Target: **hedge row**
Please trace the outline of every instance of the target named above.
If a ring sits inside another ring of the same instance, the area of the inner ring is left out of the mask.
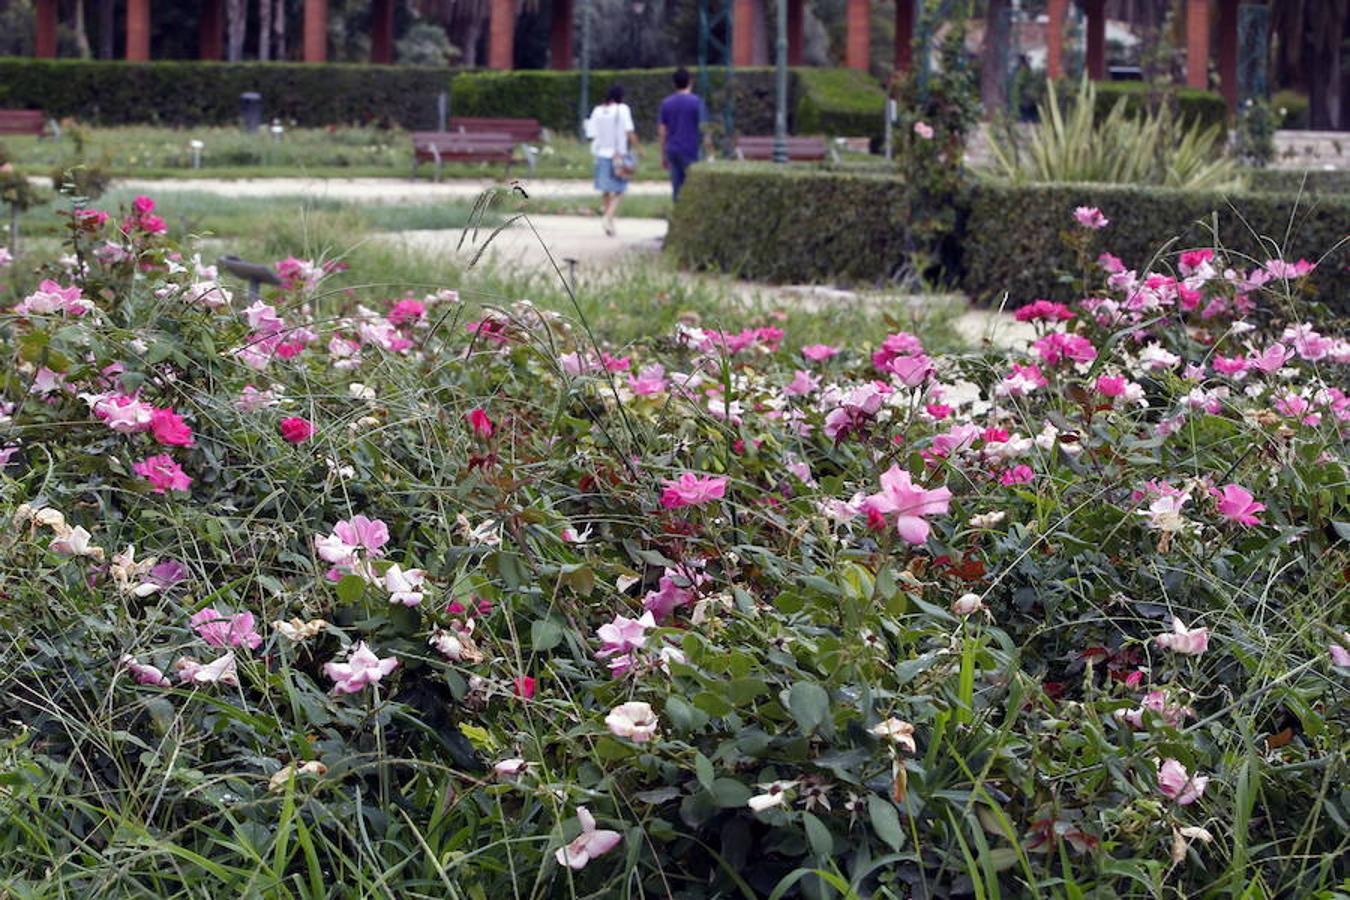
[[[1256,191],[1321,194],[1350,194],[1350,170],[1284,170],[1264,169],[1253,172],[1249,177],[1252,189]]]
[[[1060,240],[1076,205],[1097,204],[1111,221],[1101,244],[1133,266],[1145,266],[1162,244],[1175,235],[1178,248],[1206,245],[1212,240],[1204,224],[1217,212],[1222,244],[1263,260],[1272,255],[1251,233],[1276,236],[1281,244],[1292,217],[1294,228],[1284,250],[1290,258],[1320,259],[1344,237],[1350,217],[1350,198],[1327,196],[1313,198],[1257,193],[1227,195],[1216,192],[1106,185],[1034,185],[1019,187],[978,183],[959,200],[956,254],[944,253],[945,275],[979,301],[998,302],[1006,291],[1013,307],[1040,297],[1067,299],[1060,275],[1074,262]],[[900,177],[744,164],[704,164],[693,169],[675,210],[666,245],[683,264],[778,282],[883,282],[903,268],[910,243],[904,186]],[[1324,302],[1343,312],[1350,312],[1350,253],[1339,247],[1313,275]]]
[[[468,116],[523,116],[537,118],[545,127],[569,133],[577,128],[581,75],[578,71],[519,70],[466,72],[455,77],[450,88],[454,114]],[[865,74],[843,70],[795,68],[789,72],[789,129],[796,133],[820,133],[841,136],[879,135],[884,94],[877,82]],[[649,138],[655,134],[657,110],[662,99],[672,91],[673,68],[591,71],[589,91],[592,105],[601,101],[612,84],[622,84],[640,134]],[[771,134],[774,128],[775,74],[772,68],[738,68],[733,77],[735,128],[741,134]],[[720,70],[711,71],[713,98],[708,98],[716,119],[725,74]]]
[[[223,63],[192,61],[163,61],[136,63],[122,61],[36,60],[29,58],[0,58],[0,107],[41,109],[53,115],[106,125],[149,123],[172,125],[227,124],[238,120],[240,93],[257,92],[263,96],[264,115],[305,126],[381,123],[411,128],[435,127],[437,94],[447,90],[449,71],[444,68],[334,64],[314,65],[279,63]]]
[[[1147,82],[1114,82],[1102,81],[1093,83],[1096,90],[1095,113],[1097,119],[1104,119],[1119,100],[1125,98],[1127,112],[1138,113],[1164,98],[1172,99],[1183,119],[1200,123],[1204,126],[1216,125],[1223,126],[1227,123],[1229,114],[1226,101],[1222,95],[1216,92],[1191,88],[1162,88]],[[1061,97],[1072,96],[1077,85],[1065,84],[1058,90]]]

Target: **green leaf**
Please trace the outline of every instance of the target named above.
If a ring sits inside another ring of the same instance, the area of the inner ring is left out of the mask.
[[[868,799],[868,812],[872,827],[878,838],[894,851],[898,851],[903,844],[904,836],[896,809],[892,802],[878,794],[871,794]]]
[[[559,580],[562,585],[569,588],[580,596],[588,597],[592,594],[595,584],[595,575],[591,567],[586,565],[564,565],[561,570]]]
[[[538,619],[531,624],[531,641],[533,649],[540,652],[549,650],[561,643],[563,636],[563,630],[558,623],[550,619]]]
[[[714,780],[709,792],[719,807],[726,808],[744,807],[753,794],[748,786],[736,779],[724,777]]]
[[[723,697],[709,691],[704,691],[695,696],[693,702],[696,707],[711,716],[718,717],[727,715],[734,711],[733,705]]]
[[[814,731],[824,723],[829,715],[829,696],[827,691],[819,685],[812,682],[798,682],[790,688],[787,706],[803,731],[808,732]]]
[[[336,592],[340,601],[345,604],[358,604],[364,595],[366,583],[362,578],[354,575],[346,575],[337,583]]]
[[[711,792],[715,779],[715,770],[710,760],[701,753],[697,753],[695,759],[695,774],[701,786]]]
[[[737,706],[743,706],[752,702],[757,698],[768,693],[769,689],[767,683],[757,678],[746,677],[734,679],[726,684],[726,693],[730,700]]]
[[[808,840],[813,852],[818,858],[825,859],[833,856],[833,837],[828,828],[820,819],[810,812],[802,812],[803,820]]]
[[[665,702],[664,713],[676,731],[687,732],[701,730],[708,722],[708,715],[679,697],[669,696]]]

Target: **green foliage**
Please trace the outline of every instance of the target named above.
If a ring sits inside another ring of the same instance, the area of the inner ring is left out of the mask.
[[[908,272],[913,241],[910,187],[904,179],[878,174],[828,172],[805,167],[706,163],[692,169],[671,222],[665,246],[683,264],[701,268],[712,268],[756,279],[784,282],[817,282],[833,280],[882,281]]]
[[[1232,193],[1118,185],[1075,185],[1053,184],[1016,186],[987,183],[974,187],[962,242],[963,288],[976,299],[998,302],[1006,291],[1013,307],[1038,298],[1070,299],[1071,287],[1060,275],[1075,268],[1075,262],[1058,238],[1072,224],[1072,211],[1079,205],[1098,206],[1110,221],[1098,243],[1123,259],[1141,265],[1164,247],[1163,235],[1174,236],[1173,250],[1217,245],[1210,223],[1218,222],[1217,244],[1260,261],[1276,257],[1322,261],[1310,278],[1322,302],[1343,314],[1350,313],[1350,272],[1345,268],[1350,255],[1342,242],[1350,215],[1350,199],[1332,196],[1304,197],[1288,194]]]
[[[1276,125],[1276,117],[1269,103],[1264,100],[1248,100],[1239,111],[1237,125],[1235,154],[1248,165],[1257,168],[1263,168],[1271,162],[1275,154],[1274,136]]]
[[[752,278],[783,282],[884,281],[913,270],[913,254],[926,251],[940,269],[922,274],[960,281],[965,290],[982,301],[997,300],[1008,290],[1014,305],[1042,297],[1066,298],[1068,286],[1060,276],[1074,262],[1060,247],[1059,235],[1071,224],[1072,211],[1079,205],[1098,205],[1112,222],[1106,233],[1115,252],[1127,259],[1146,260],[1164,243],[1160,235],[1176,235],[1182,247],[1211,245],[1204,223],[1217,215],[1223,244],[1263,260],[1279,255],[1316,260],[1329,254],[1311,279],[1324,303],[1349,312],[1350,280],[1342,263],[1347,253],[1340,244],[1350,213],[1350,200],[1331,194],[1299,197],[1298,193],[1234,193],[1113,185],[1008,185],[982,181],[963,190],[952,203],[957,230],[935,247],[916,240],[912,224],[925,214],[909,208],[911,194],[903,177],[788,167],[704,164],[694,169],[674,213],[666,246],[684,264],[721,270]]]
[[[1108,117],[1118,101],[1124,101],[1128,116],[1141,116],[1165,107],[1172,110],[1179,119],[1207,127],[1216,126],[1222,128],[1228,122],[1229,114],[1226,101],[1220,93],[1200,89],[1159,85],[1143,82],[1120,81],[1116,82],[1100,81],[1094,83],[1096,91],[1093,107],[1099,121]],[[1061,82],[1061,93],[1067,93],[1066,87],[1072,88],[1071,82]]]
[[[1304,192],[1314,194],[1343,194],[1350,193],[1350,170],[1331,170],[1311,169],[1307,170],[1263,169],[1249,174],[1248,178],[1251,189],[1255,191],[1291,193]]]
[[[1129,113],[1125,98],[1118,98],[1105,118],[1096,118],[1097,84],[1083,78],[1072,101],[1061,102],[1054,86],[1049,86],[1046,101],[1040,106],[1040,121],[1024,137],[1016,131],[1006,131],[999,137],[991,133],[990,149],[998,172],[1013,183],[1055,182],[1127,183],[1200,188],[1227,188],[1239,184],[1238,162],[1223,155],[1222,132],[1219,126],[1202,127],[1178,117],[1166,106],[1136,115]]]
[[[1307,95],[1290,89],[1285,89],[1275,93],[1270,101],[1270,105],[1279,118],[1279,128],[1283,129],[1298,130],[1307,129],[1309,122],[1309,101]]]
[[[835,137],[869,136],[875,145],[881,141],[886,94],[868,73],[850,69],[799,68],[792,71],[796,88],[795,120],[793,126],[796,133],[806,135],[820,134]]]
[[[239,94],[252,91],[262,94],[264,118],[307,126],[358,124],[398,125],[407,128],[431,128],[436,124],[436,96],[447,89],[450,72],[445,68],[343,64],[225,63],[190,61],[158,61],[143,63],[62,59],[47,60],[0,58],[0,107],[38,108],[58,118],[70,117],[101,124],[157,123],[177,126],[234,123],[239,117]]]
[[[575,70],[470,71],[454,77],[450,90],[454,115],[531,117],[557,132],[573,132],[577,129],[581,74]],[[789,72],[789,129],[798,134],[879,135],[882,97],[874,81],[864,74],[843,70],[795,68]],[[598,103],[612,84],[622,84],[640,135],[654,137],[660,101],[671,93],[673,68],[636,70],[600,70],[590,72],[590,102]],[[773,68],[739,68],[734,73],[736,130],[742,134],[764,135],[773,133],[775,96]],[[717,124],[723,96],[724,70],[710,70],[713,96],[705,98]]]

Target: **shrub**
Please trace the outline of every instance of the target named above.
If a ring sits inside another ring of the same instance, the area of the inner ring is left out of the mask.
[[[107,125],[149,123],[179,126],[232,123],[238,121],[240,93],[255,92],[262,94],[264,116],[304,126],[381,123],[411,128],[435,127],[437,95],[448,89],[449,69],[345,64],[225,63],[190,61],[162,61],[148,62],[12,59],[0,59],[0,106],[39,108],[52,115]]]
[[[1054,85],[1050,86],[1037,123],[1025,135],[1007,130],[1001,140],[991,132],[990,149],[999,173],[1013,182],[1063,182],[1134,183],[1203,188],[1232,187],[1239,181],[1238,162],[1224,156],[1220,126],[1203,127],[1180,118],[1166,106],[1137,115],[1129,113],[1124,97],[1116,100],[1108,116],[1100,120],[1093,115],[1098,94],[1096,84],[1085,79],[1080,82],[1075,96],[1062,102]]]
[[[479,71],[457,75],[452,82],[452,108],[455,115],[532,117],[555,131],[572,132],[577,128],[581,75],[577,71],[519,70],[507,72]],[[876,135],[880,132],[880,91],[875,81],[863,74],[849,71],[794,68],[789,72],[789,130],[799,134]],[[674,69],[591,71],[589,91],[592,103],[599,103],[612,83],[622,83],[640,135],[653,138],[660,101],[673,91],[671,80]],[[764,135],[773,133],[775,110],[774,70],[770,68],[742,68],[735,70],[735,127],[740,134]],[[725,72],[715,69],[710,72],[714,96],[706,99],[716,118]],[[876,117],[870,121],[865,113],[876,105]]]
[[[1322,300],[1342,314],[1350,313],[1350,272],[1346,268],[1345,225],[1350,219],[1350,200],[1329,196],[1299,198],[1291,194],[1229,193],[1115,185],[1016,185],[982,184],[973,189],[962,242],[962,287],[977,300],[996,301],[1007,291],[1013,306],[1038,298],[1066,299],[1071,287],[1057,275],[1074,267],[1059,241],[1068,211],[1085,204],[1099,207],[1111,222],[1107,236],[1113,252],[1126,259],[1146,260],[1163,246],[1159,235],[1175,236],[1174,251],[1213,244],[1207,223],[1217,218],[1220,243],[1233,251],[1262,261],[1281,254],[1286,258],[1324,259],[1312,279]]]
[[[1316,194],[1341,194],[1350,193],[1350,170],[1286,170],[1264,169],[1249,173],[1248,178],[1251,189],[1255,191],[1295,194],[1300,191]]]
[[[1096,94],[1093,106],[1097,120],[1105,120],[1119,101],[1124,101],[1126,113],[1132,116],[1142,115],[1162,107],[1172,108],[1180,119],[1203,127],[1224,127],[1230,117],[1226,101],[1220,93],[1192,88],[1180,88],[1156,85],[1144,82],[1121,82],[1095,81]],[[1068,94],[1070,83],[1060,83],[1060,94]]]
[[[843,346],[803,348],[790,320],[727,333],[690,324],[612,352],[581,327],[523,302],[484,311],[447,290],[422,299],[330,288],[322,265],[289,257],[276,265],[287,283],[256,303],[225,293],[189,248],[167,243],[143,200],[105,225],[86,215],[71,221],[72,262],[3,314],[0,455],[0,721],[0,883],[15,896],[142,896],[789,897],[1036,896],[1153,896],[1331,896],[1343,876],[1345,632],[1346,342],[1278,314],[1298,275],[1249,291],[1244,260],[1195,254],[1193,297],[1157,272],[1155,306],[1138,309],[1096,275],[1076,308],[1039,307],[1034,349],[929,355],[916,334],[860,334]]]
[[[834,137],[868,136],[876,143],[881,142],[886,94],[879,84],[866,73],[851,69],[829,69],[800,68],[792,70],[796,86],[794,131],[808,135],[821,134]]]
[[[1041,297],[1065,297],[1068,287],[1059,277],[1073,262],[1058,241],[1068,211],[1085,204],[1099,206],[1112,221],[1111,239],[1129,259],[1146,259],[1163,244],[1159,235],[1177,235],[1181,246],[1198,246],[1208,237],[1200,223],[1217,214],[1224,244],[1263,260],[1277,255],[1273,247],[1253,239],[1251,231],[1273,238],[1290,258],[1329,256],[1311,278],[1322,300],[1342,313],[1350,312],[1350,276],[1345,268],[1344,225],[1350,218],[1350,200],[1331,195],[1232,193],[1111,185],[1038,185],[974,184],[953,202],[957,230],[934,249],[914,240],[905,184],[899,176],[844,173],[789,167],[703,164],[694,168],[674,212],[666,245],[685,264],[714,268],[751,278],[787,282],[881,282],[904,272],[914,252],[927,252],[940,266],[939,275],[959,282],[974,298],[996,302],[1008,290],[1013,306]]]
[[[1309,101],[1307,95],[1291,90],[1286,89],[1275,93],[1270,102],[1271,107],[1280,118],[1279,128],[1283,129],[1298,130],[1307,129],[1309,121]]]

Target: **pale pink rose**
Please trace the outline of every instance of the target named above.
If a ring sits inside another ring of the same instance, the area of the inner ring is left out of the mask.
[[[661,505],[668,509],[677,509],[693,505],[697,505],[723,498],[729,478],[718,476],[700,476],[687,471],[677,479],[663,480],[664,490],[660,499]]]
[[[365,642],[359,642],[354,646],[346,663],[329,662],[324,665],[323,670],[326,676],[335,682],[334,691],[340,693],[356,693],[368,686],[376,684],[398,666],[399,662],[395,657],[380,659],[369,648]]]
[[[138,684],[161,687],[171,687],[171,683],[161,670],[152,665],[141,663],[132,655],[128,654],[121,657],[121,665],[130,672]]]
[[[1078,224],[1087,229],[1096,230],[1106,227],[1110,222],[1097,207],[1079,206],[1074,211],[1074,217]]]
[[[1177,760],[1169,758],[1160,763],[1158,774],[1158,786],[1161,793],[1183,806],[1193,803],[1203,794],[1210,778],[1202,775],[1189,775],[1185,767]]]
[[[804,357],[809,360],[815,362],[822,362],[836,355],[840,352],[839,348],[823,344],[815,344],[802,347],[801,352]]]
[[[934,129],[924,121],[916,121],[913,127],[914,133],[923,140],[931,140],[934,135]]]
[[[655,628],[656,624],[652,611],[648,610],[640,617],[635,619],[617,615],[612,622],[599,626],[596,633],[603,646],[595,655],[602,658],[619,654],[626,654],[642,648],[645,642],[645,633],[648,629]]]
[[[929,491],[913,484],[909,472],[894,464],[890,469],[880,476],[880,491],[867,497],[864,501],[863,509],[870,514],[875,514],[887,519],[893,516],[900,536],[909,543],[917,545],[925,543],[931,527],[924,517],[948,513],[951,491],[944,486]]]
[[[1188,628],[1179,618],[1174,617],[1172,623],[1173,631],[1155,637],[1155,643],[1160,647],[1184,655],[1201,655],[1208,649],[1209,637],[1208,629],[1204,627],[1193,629]]]
[[[404,570],[394,563],[383,575],[383,585],[390,595],[389,600],[390,604],[399,604],[409,607],[422,603],[425,578],[424,572],[419,569]]]
[[[620,844],[622,837],[619,832],[603,829],[597,829],[595,820],[586,807],[577,807],[577,817],[582,829],[578,837],[565,846],[557,849],[554,856],[559,865],[568,866],[575,870],[583,869],[592,859],[610,851]]]
[[[1237,484],[1230,484],[1219,490],[1212,490],[1213,495],[1218,499],[1217,509],[1220,515],[1233,522],[1248,526],[1262,524],[1262,521],[1256,514],[1266,509],[1264,505],[1255,501],[1252,494]]]
[[[262,638],[255,628],[255,619],[252,613],[247,611],[231,615],[218,611],[212,607],[207,607],[190,616],[189,623],[203,641],[209,645],[217,647],[237,647],[244,646],[255,650],[262,642]]]
[[[621,704],[613,708],[605,719],[605,724],[613,735],[629,739],[636,743],[642,743],[650,740],[656,735],[658,724],[657,718],[649,703],[633,701]]]

